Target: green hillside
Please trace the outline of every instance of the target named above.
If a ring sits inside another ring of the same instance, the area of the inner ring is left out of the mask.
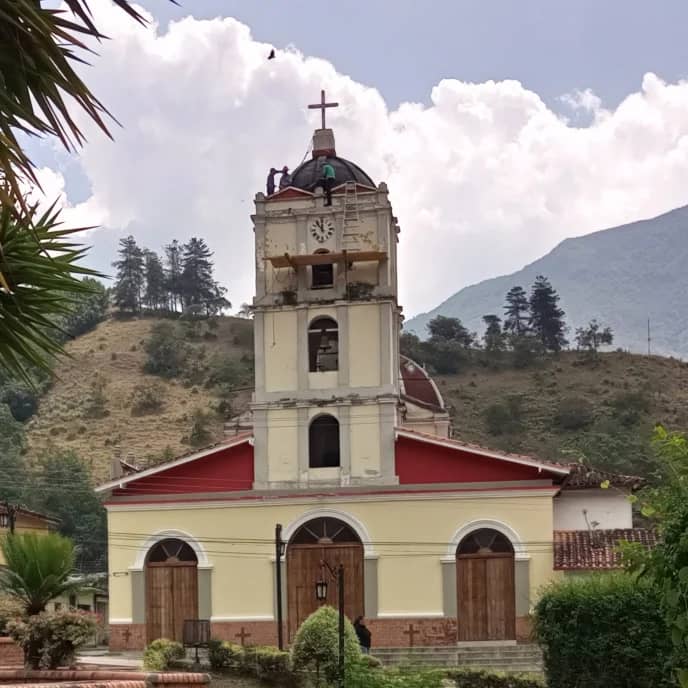
[[[40,401],[37,414],[25,423],[28,460],[54,448],[73,450],[89,465],[96,480],[108,478],[112,456],[133,457],[138,463],[149,463],[190,451],[195,444],[208,444],[222,439],[224,419],[248,408],[252,379],[252,322],[246,319],[218,318],[215,326],[203,321],[197,325],[153,318],[125,320],[110,319],[68,345],[69,356],[57,366],[57,378]],[[489,447],[534,455],[553,460],[576,460],[584,457],[593,463],[620,471],[649,473],[649,438],[656,421],[676,430],[688,430],[688,365],[674,359],[618,353],[601,354],[596,362],[583,360],[579,354],[567,352],[524,369],[492,369],[476,360],[458,374],[435,377],[452,415],[455,438]],[[153,328],[161,322],[172,328],[186,354],[181,370],[169,378],[143,372]],[[193,437],[195,418],[200,411],[205,418],[203,437]],[[154,390],[158,402],[140,407],[142,392]]]

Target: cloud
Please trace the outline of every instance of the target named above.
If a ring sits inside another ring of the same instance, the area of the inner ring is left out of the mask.
[[[163,28],[154,23],[143,29],[103,0],[95,1],[92,8],[112,39],[99,46],[100,56],[86,72],[87,81],[124,127],[114,127],[115,144],[89,126],[89,142],[78,158],[92,190],[89,199],[72,207],[72,215],[105,225],[94,234],[94,258],[109,263],[116,238],[132,232],[143,246],[158,249],[173,238],[204,236],[215,251],[217,270],[235,305],[248,300],[253,292],[253,236],[250,218],[254,194],[262,189],[269,166],[296,166],[303,158],[318,116],[305,108],[323,89],[342,106],[327,115],[336,132],[338,154],[359,163],[377,182],[387,180],[400,225],[401,300],[409,314],[430,308],[464,285],[519,268],[543,254],[565,238],[656,214],[688,202],[688,83],[667,84],[651,73],[614,111],[604,110],[598,97],[588,90],[568,95],[568,105],[595,112],[588,126],[573,126],[517,81],[468,83],[446,78],[433,88],[430,105],[406,103],[390,113],[378,91],[342,75],[327,61],[303,55],[291,46],[268,63],[269,45],[254,41],[247,26],[230,18],[200,21],[190,17]]]

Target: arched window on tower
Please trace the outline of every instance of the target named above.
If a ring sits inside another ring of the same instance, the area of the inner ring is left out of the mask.
[[[320,317],[312,321],[308,333],[309,367],[310,372],[338,371],[338,327],[336,321],[328,317]]]
[[[339,423],[336,418],[330,415],[320,415],[311,422],[309,429],[309,468],[315,468],[336,467],[340,466],[340,454]]]
[[[311,287],[315,289],[332,287],[334,284],[334,265],[331,263],[312,264],[311,271]],[[322,255],[330,252],[326,249],[320,249],[315,252],[315,255]]]

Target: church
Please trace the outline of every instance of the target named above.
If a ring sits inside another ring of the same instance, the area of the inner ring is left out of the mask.
[[[210,620],[212,637],[250,644],[277,644],[279,620],[284,643],[288,646],[301,622],[322,603],[338,605],[338,567],[343,567],[344,609],[350,620],[363,614],[377,647],[434,646],[486,641],[516,642],[529,636],[529,616],[542,586],[563,575],[618,567],[615,546],[621,538],[650,544],[651,533],[633,527],[629,494],[638,480],[469,445],[452,438],[449,414],[437,386],[422,367],[400,355],[401,308],[398,299],[397,253],[404,246],[385,182],[374,182],[359,165],[337,155],[333,130],[326,127],[324,92],[321,127],[313,133],[312,157],[298,167],[280,190],[256,194],[253,221],[255,240],[255,387],[247,423],[221,443],[142,471],[128,465],[97,491],[104,495],[108,516],[111,649],[139,649],[158,637],[180,639],[185,619]]]

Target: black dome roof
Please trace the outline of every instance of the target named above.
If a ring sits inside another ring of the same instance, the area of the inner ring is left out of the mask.
[[[354,181],[360,184],[375,188],[375,184],[363,170],[355,164],[342,158],[334,156],[323,156],[303,162],[292,174],[291,186],[308,191],[313,191],[323,177],[322,168],[327,160],[335,168],[335,185],[349,181]]]

